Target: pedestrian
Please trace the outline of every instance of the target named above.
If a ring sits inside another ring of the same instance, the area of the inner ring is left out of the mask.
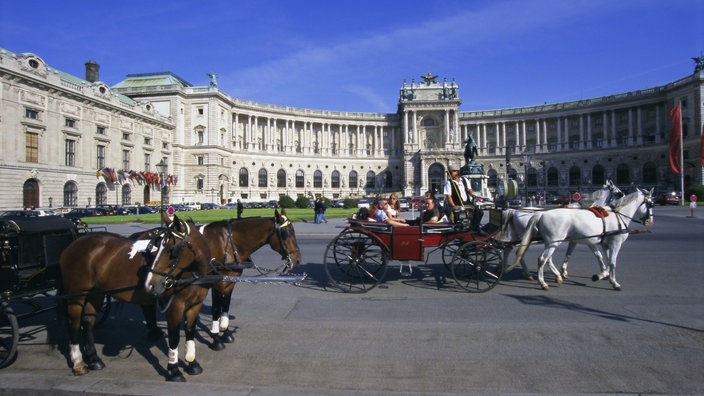
[[[325,217],[326,207],[325,203],[325,199],[321,196],[318,201],[319,208],[318,211],[318,223],[322,223],[323,222],[328,223],[328,221]]]
[[[241,219],[242,218],[243,206],[243,205],[240,199],[238,199],[237,202],[237,219]]]

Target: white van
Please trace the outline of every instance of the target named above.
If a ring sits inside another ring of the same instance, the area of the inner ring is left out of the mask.
[[[183,204],[186,209],[190,211],[195,210],[201,210],[201,203],[199,202],[185,202]]]

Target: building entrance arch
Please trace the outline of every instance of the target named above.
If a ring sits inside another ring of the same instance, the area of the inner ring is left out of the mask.
[[[22,204],[23,208],[35,208],[39,207],[39,183],[37,179],[32,178],[25,181],[23,185],[23,202]]]

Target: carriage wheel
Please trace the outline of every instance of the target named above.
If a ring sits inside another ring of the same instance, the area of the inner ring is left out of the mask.
[[[17,346],[19,339],[19,333],[17,319],[9,304],[3,302],[2,305],[0,315],[0,368],[3,368],[10,364],[15,359],[17,352]]]
[[[451,264],[452,274],[458,285],[467,291],[476,293],[488,291],[498,284],[502,275],[502,251],[489,242],[483,241],[472,241],[461,245],[455,253]]]
[[[387,252],[380,244],[368,234],[354,230],[344,230],[328,244],[324,258],[324,266],[329,283],[345,292],[358,293],[363,293],[377,286],[382,280],[387,270]]]
[[[462,239],[456,239],[447,243],[442,246],[442,261],[447,271],[451,273],[451,264],[454,258],[455,254],[460,247],[462,243]]]

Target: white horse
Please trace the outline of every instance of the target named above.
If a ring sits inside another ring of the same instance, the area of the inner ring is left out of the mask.
[[[519,242],[526,231],[526,227],[533,216],[544,212],[543,208],[529,208],[525,209],[507,209],[503,211],[503,222],[498,240],[505,243],[504,252],[504,268],[509,272],[515,265],[508,266],[508,258],[515,244]],[[590,199],[586,198],[582,203],[572,203],[567,207],[572,208],[581,208],[590,201],[589,207],[594,207],[606,205],[611,206],[617,200],[626,195],[609,179],[600,190],[593,192]],[[565,258],[562,264],[559,274],[551,259],[548,263],[551,270],[556,276],[560,284],[563,279],[567,279],[567,268],[571,254],[576,246],[575,242],[570,241]],[[529,280],[534,280],[528,269],[525,260],[521,258],[520,262],[523,274]],[[602,273],[606,268],[602,267],[601,269]]]
[[[652,191],[638,189],[633,193],[629,194],[615,202],[616,206],[603,217],[598,217],[589,209],[578,210],[565,208],[560,208],[542,212],[539,216],[534,216],[526,227],[526,231],[521,241],[521,245],[516,255],[515,265],[520,261],[533,237],[534,231],[538,230],[543,240],[545,247],[538,260],[538,276],[541,287],[545,290],[550,289],[544,281],[543,272],[545,264],[549,262],[554,251],[562,242],[569,241],[588,245],[604,270],[600,273],[593,276],[592,280],[597,281],[608,276],[613,288],[621,291],[621,287],[616,280],[615,270],[617,257],[621,246],[628,237],[630,230],[628,226],[633,221],[647,225],[651,224],[653,219],[652,210],[654,204],[652,200]],[[603,248],[607,262],[605,262],[599,247]]]

